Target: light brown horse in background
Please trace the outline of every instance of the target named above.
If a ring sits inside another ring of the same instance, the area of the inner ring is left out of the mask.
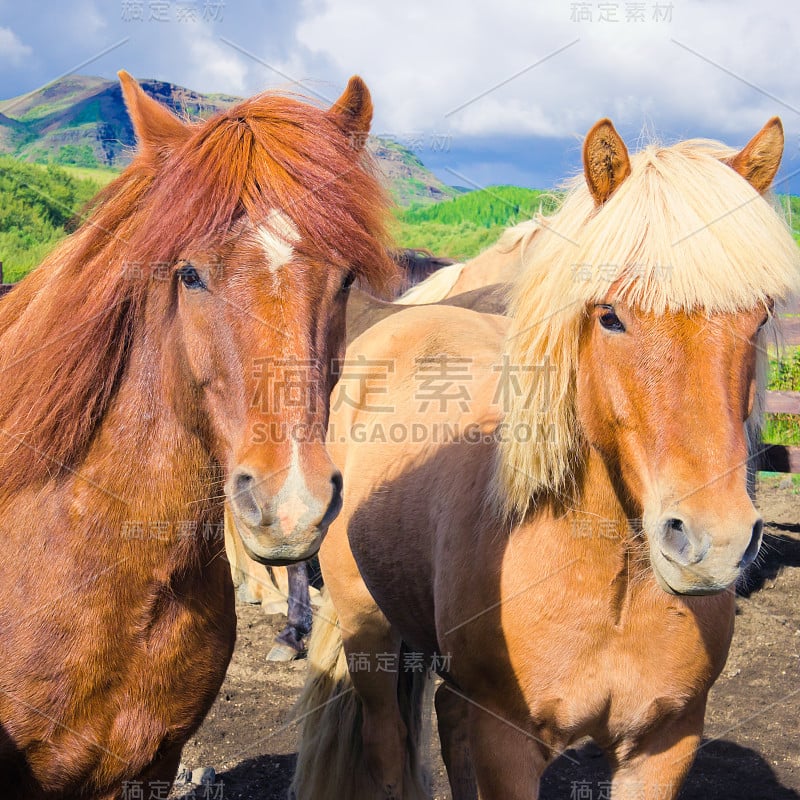
[[[395,275],[386,253],[384,195],[361,148],[373,111],[364,82],[354,77],[338,102],[328,112],[279,94],[255,97],[199,125],[186,125],[153,100],[124,72],[119,75],[141,150],[131,166],[101,194],[92,217],[4,300],[0,312],[0,540],[0,795],[11,800],[155,797],[172,781],[185,740],[199,727],[222,682],[235,639],[234,596],[221,533],[224,497],[230,499],[236,530],[250,553],[263,561],[289,562],[311,556],[340,507],[341,479],[321,440],[298,442],[294,425],[325,427],[334,377],[329,361],[343,356],[345,297],[354,277],[381,285]],[[309,402],[276,406],[271,393],[283,362],[306,368],[298,385]]]
[[[532,226],[538,226],[545,219],[540,214],[535,220],[522,223],[506,231],[497,242],[469,261],[442,266],[427,278],[401,294],[394,302],[405,305],[417,305],[437,303],[493,284],[513,284],[517,278],[524,262],[524,252]]]
[[[706,140],[648,147],[632,159],[609,120],[600,121],[584,140],[584,181],[575,184],[558,212],[532,229],[508,320],[447,308],[415,308],[382,321],[348,348],[348,359],[365,358],[372,372],[336,388],[350,400],[331,416],[329,442],[347,486],[343,513],[329,531],[319,555],[330,601],[317,617],[309,649],[310,672],[300,709],[304,725],[293,791],[300,800],[429,798],[420,763],[420,688],[432,668],[445,680],[435,695],[440,741],[455,800],[527,800],[537,797],[541,774],[554,757],[583,736],[592,736],[612,762],[613,798],[675,799],[700,741],[707,696],[727,657],[734,621],[733,583],[759,551],[762,524],[746,492],[747,424],[757,412],[757,376],[773,305],[800,288],[800,255],[784,221],[763,197],[780,165],[784,133],[775,118],[740,152]],[[431,379],[442,362],[452,365],[436,393]]]

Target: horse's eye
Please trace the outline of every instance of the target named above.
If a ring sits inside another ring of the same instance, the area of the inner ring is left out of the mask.
[[[356,278],[355,272],[349,271],[345,277],[342,283],[340,291],[343,293],[347,293],[353,284]]]
[[[190,265],[186,265],[177,271],[178,276],[182,283],[189,289],[204,289],[206,288],[205,284],[196,269]]]
[[[625,326],[610,306],[602,306],[603,312],[599,317],[599,322],[604,329],[614,332],[625,332]]]

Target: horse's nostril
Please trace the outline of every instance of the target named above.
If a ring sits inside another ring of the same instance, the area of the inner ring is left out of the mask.
[[[679,558],[682,561],[688,561],[691,549],[691,543],[685,523],[679,518],[670,518],[664,521],[662,529],[662,549],[667,551],[668,555]]]
[[[259,494],[259,481],[254,473],[246,468],[238,468],[232,473],[230,481],[230,502],[238,517],[247,524],[254,527],[266,524],[265,513]]]
[[[236,496],[246,493],[252,489],[255,483],[255,479],[252,474],[244,470],[239,470],[233,477],[233,489]]]
[[[751,539],[739,564],[740,569],[750,565],[756,558],[760,549],[763,529],[763,521],[759,518],[754,525],[752,530]]]

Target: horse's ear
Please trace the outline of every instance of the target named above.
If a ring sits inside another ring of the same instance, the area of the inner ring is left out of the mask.
[[[726,162],[761,194],[765,193],[771,185],[779,168],[784,148],[784,135],[782,123],[779,117],[773,117],[748,143],[742,150]]]
[[[135,79],[125,71],[118,72],[124,100],[132,122],[137,141],[142,149],[154,151],[158,154],[165,154],[185,140],[189,133],[189,127],[179,119],[165,107],[147,95]]]
[[[373,106],[370,93],[364,81],[358,76],[352,76],[345,90],[341,96],[332,106],[328,113],[340,128],[351,140],[353,147],[360,150],[365,146],[373,116]]]
[[[601,119],[591,129],[585,139],[583,147],[583,158],[585,178],[597,205],[602,205],[618,187],[630,173],[630,162],[626,146],[609,119]]]

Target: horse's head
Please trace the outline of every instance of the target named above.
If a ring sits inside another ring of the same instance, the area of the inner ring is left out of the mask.
[[[601,299],[588,305],[580,339],[577,378],[577,412],[587,442],[601,454],[621,494],[641,514],[653,571],[663,589],[673,593],[702,594],[717,592],[730,586],[759,553],[763,523],[746,490],[748,451],[747,423],[754,410],[761,331],[769,322],[773,312],[767,284],[745,302],[713,301],[726,295],[726,286],[713,286],[730,268],[729,255],[709,249],[702,259],[722,259],[725,263],[700,263],[690,247],[681,248],[681,239],[704,236],[688,217],[688,230],[669,230],[669,261],[664,260],[661,276],[650,274],[650,281],[681,279],[680,258],[691,258],[707,274],[694,276],[698,282],[707,281],[710,303],[687,303],[685,298],[645,310],[634,287],[637,276],[618,276]],[[624,144],[609,122],[603,120],[588,134],[584,148],[585,177],[597,206],[597,224],[616,213],[613,203],[632,170]],[[772,120],[724,169],[740,175],[746,203],[765,203],[758,195],[768,189],[778,169],[784,144],[780,121]],[[753,223],[748,206],[730,196],[711,217],[729,213],[745,227]],[[749,261],[749,276],[740,276],[745,283],[761,269],[769,273],[768,254],[753,249],[736,255]],[[712,207],[726,190],[709,184],[707,201]],[[663,236],[657,216],[649,221],[654,239]],[[691,196],[695,175],[687,174],[686,194]],[[658,181],[657,164],[652,164],[652,181]],[[665,209],[665,216],[684,213],[680,210]],[[689,196],[687,204],[703,200]]]
[[[392,276],[383,230],[384,196],[364,161],[363,149],[373,112],[369,94],[361,80],[353,77],[341,99],[327,112],[288,97],[264,96],[246,102],[204,124],[188,126],[147,96],[133,80],[122,74],[123,89],[140,145],[139,160],[154,174],[147,200],[153,212],[131,251],[153,271],[147,302],[165,322],[161,344],[165,372],[174,375],[173,412],[202,440],[226,473],[224,488],[238,532],[251,557],[275,565],[312,557],[341,506],[342,478],[324,448],[329,396],[335,380],[332,362],[344,356],[345,310],[348,287],[357,276],[378,284]]]
[[[756,343],[761,326],[766,325],[770,311],[763,307],[734,313],[706,315],[702,312],[657,314],[643,312],[626,303],[610,300],[593,308],[582,338],[578,389],[579,415],[588,440],[602,455],[637,510],[641,509],[643,529],[647,537],[652,568],[662,588],[678,593],[711,593],[728,587],[755,558],[761,544],[762,522],[746,491],[748,445],[745,425],[753,409],[756,386]]]
[[[777,171],[784,146],[781,123],[775,118],[739,153],[718,143],[694,140],[667,147],[651,146],[632,158],[608,119],[600,122],[588,133],[584,148],[585,179],[577,180],[557,213],[526,225],[526,265],[515,288],[508,344],[510,363],[550,367],[545,381],[535,368],[527,380],[526,402],[512,403],[506,419],[510,432],[536,415],[534,430],[544,434],[533,444],[510,437],[500,443],[496,487],[506,513],[525,514],[540,497],[562,497],[582,490],[587,453],[598,454],[627,516],[641,521],[653,571],[664,590],[689,594],[715,593],[729,586],[758,554],[763,524],[747,493],[748,433],[756,429],[760,396],[756,386],[766,361],[766,331],[771,325],[774,305],[799,290],[800,254],[782,217],[764,197]]]

